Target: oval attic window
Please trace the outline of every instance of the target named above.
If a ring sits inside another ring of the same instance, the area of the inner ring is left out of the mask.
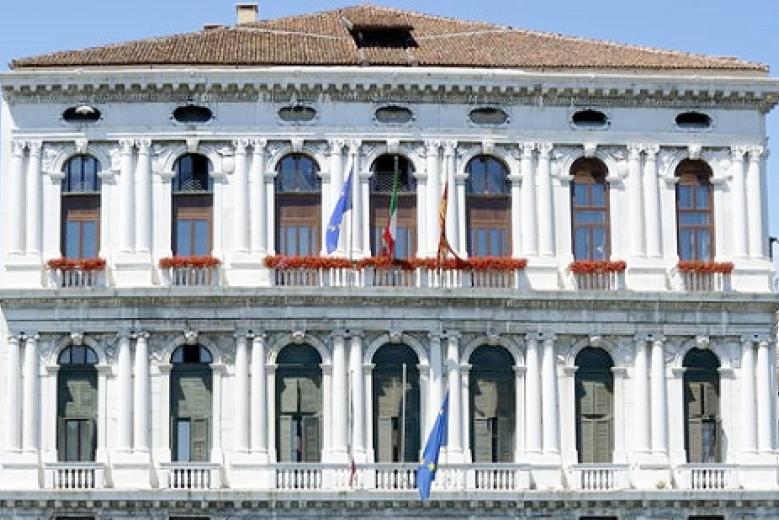
[[[413,114],[411,110],[407,108],[393,105],[380,108],[375,111],[375,119],[382,123],[393,124],[402,124],[407,123],[412,120]]]
[[[579,111],[573,114],[572,121],[575,126],[583,128],[601,128],[606,126],[609,121],[605,113],[595,110],[588,109]]]
[[[85,123],[98,121],[101,116],[101,112],[95,107],[88,105],[79,105],[81,106],[71,107],[65,110],[62,115],[63,120],[69,123]]]
[[[173,113],[173,117],[177,122],[193,124],[194,123],[205,123],[213,118],[213,113],[209,108],[195,105],[184,105],[176,108]]]
[[[278,111],[278,115],[281,120],[288,122],[307,122],[313,120],[317,114],[316,110],[308,106],[302,105],[295,105],[283,107]]]
[[[472,110],[469,114],[469,118],[472,123],[480,125],[490,125],[495,126],[505,124],[508,120],[508,114],[502,109],[491,107],[487,107],[483,108],[479,108]]]
[[[712,123],[712,120],[710,116],[704,113],[691,111],[682,113],[677,116],[675,121],[678,128],[683,129],[705,129],[710,127]]]

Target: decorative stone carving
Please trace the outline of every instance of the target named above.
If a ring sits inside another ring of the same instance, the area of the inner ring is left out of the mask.
[[[187,137],[185,141],[187,153],[196,153],[198,150],[200,142],[200,139],[196,137]]]
[[[390,343],[397,344],[402,342],[403,331],[399,330],[391,330],[389,333],[389,337]]]
[[[290,333],[291,341],[294,343],[299,345],[304,343],[306,336],[306,332],[303,330],[297,330]]]
[[[597,143],[587,142],[589,143],[584,143],[583,148],[584,146],[584,156],[587,158],[591,158],[595,157],[598,145]]]
[[[193,345],[197,343],[198,337],[198,332],[193,330],[184,330],[183,333],[185,339],[185,343],[189,345]]]

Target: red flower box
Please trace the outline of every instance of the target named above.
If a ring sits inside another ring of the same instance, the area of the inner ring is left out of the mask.
[[[376,257],[369,257],[358,260],[355,265],[359,269],[367,268],[382,269],[386,269],[395,268],[405,270],[413,270],[416,268],[409,260],[399,259],[393,259],[387,256],[380,256]]]
[[[264,261],[266,267],[279,270],[290,269],[323,269],[350,268],[354,266],[354,262],[346,258],[334,257],[308,256],[293,256],[276,255],[272,256],[267,256]]]
[[[592,260],[579,260],[571,263],[569,269],[572,273],[579,274],[610,273],[620,273],[625,271],[626,267],[626,262],[622,261]]]
[[[414,267],[423,267],[429,269],[462,270],[481,271],[508,271],[523,270],[527,264],[527,260],[508,257],[495,257],[488,256],[484,257],[476,257],[465,259],[448,258],[438,262],[436,258],[411,258],[408,263]]]
[[[65,271],[79,270],[86,271],[97,271],[104,270],[106,265],[106,260],[98,257],[92,258],[68,258],[63,257],[49,260],[46,265],[49,269]]]
[[[680,261],[677,266],[677,268],[680,272],[691,273],[709,273],[730,274],[734,268],[734,264],[731,262],[696,261],[695,261]]]
[[[218,266],[222,263],[219,259],[208,255],[202,256],[177,256],[161,258],[159,262],[159,266],[164,269],[175,268],[213,268]]]

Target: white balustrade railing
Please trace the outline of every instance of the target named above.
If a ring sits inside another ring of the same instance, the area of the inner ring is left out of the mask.
[[[518,279],[519,273],[516,271],[473,271],[469,270],[464,272],[463,282],[465,287],[486,288],[518,288]]]
[[[625,489],[629,487],[629,466],[616,464],[578,464],[569,468],[569,486],[574,489],[585,491],[604,491],[621,489]]]
[[[164,474],[161,480],[168,489],[183,489],[187,490],[208,489],[221,488],[221,480],[220,475],[221,469],[220,465],[211,463],[194,463],[175,462],[167,464],[161,464],[161,468]]]
[[[349,470],[347,466],[335,466],[312,463],[302,463],[298,464],[279,464],[275,466],[277,490],[307,490],[340,489],[344,487],[344,476]]]
[[[726,273],[691,271],[681,271],[676,267],[669,272],[669,278],[671,289],[679,291],[698,292],[725,292],[731,290],[731,275]]]
[[[49,269],[49,273],[50,287],[72,288],[101,287],[105,286],[105,269]]]
[[[378,464],[365,465],[367,470],[374,473],[375,483],[374,485],[376,490],[387,491],[412,490],[416,488],[416,476],[417,464],[405,463],[380,463]]]
[[[473,474],[473,478],[469,483],[469,487],[476,489],[490,491],[513,491],[525,489],[529,489],[530,485],[530,473],[529,466],[517,464],[499,463],[493,464],[473,464],[464,466],[466,471]]]
[[[273,281],[276,286],[331,287],[347,287],[361,285],[361,279],[359,271],[349,268],[282,268],[284,269],[273,269]]]
[[[624,273],[620,272],[593,272],[591,273],[573,273],[575,283],[578,290],[609,291],[616,291],[624,288]]]
[[[364,285],[370,287],[414,287],[418,285],[418,274],[417,270],[392,267],[386,268],[369,268],[363,269],[363,275]]]
[[[688,465],[677,466],[675,474],[676,484],[679,489],[702,491],[713,491],[737,488],[736,467],[731,465],[717,464],[686,464]]]
[[[45,486],[50,489],[71,490],[100,489],[104,487],[104,464],[89,462],[80,463],[78,462],[71,463],[58,463],[46,464],[44,468],[45,480]]]
[[[174,286],[214,286],[219,284],[219,267],[174,267],[163,270],[167,278],[167,285]]]

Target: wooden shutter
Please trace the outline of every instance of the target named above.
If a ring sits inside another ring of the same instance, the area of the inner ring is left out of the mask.
[[[209,460],[209,420],[206,418],[196,418],[191,421],[190,456],[191,462],[204,462]]]
[[[393,460],[393,441],[395,437],[393,434],[393,418],[389,417],[377,417],[376,449],[377,462],[397,462]]]
[[[95,420],[87,419],[80,422],[81,449],[79,460],[85,462],[91,462],[95,460],[96,442]]]
[[[304,416],[302,419],[302,443],[303,453],[302,460],[306,462],[319,462],[321,457],[320,436],[320,422],[318,416]]]
[[[418,462],[420,455],[420,429],[418,417],[418,411],[416,415],[409,413],[406,417],[406,434],[405,447],[406,453],[403,462]]]
[[[293,413],[298,411],[298,382],[296,378],[288,377],[281,377],[281,385],[279,385],[279,413]]]
[[[293,424],[292,417],[287,415],[280,415],[278,419],[279,423],[278,434],[278,457],[280,462],[293,462],[293,454],[294,444],[292,428]]]
[[[474,419],[473,426],[473,446],[472,450],[474,462],[492,462],[492,434],[490,426],[492,419]]]
[[[497,419],[497,424],[498,460],[495,462],[513,462],[514,452],[514,435],[513,418],[506,416],[499,416]]]
[[[320,389],[315,380],[311,377],[303,377],[298,380],[298,390],[300,394],[300,410],[297,410],[301,413],[318,413],[321,409]]]

